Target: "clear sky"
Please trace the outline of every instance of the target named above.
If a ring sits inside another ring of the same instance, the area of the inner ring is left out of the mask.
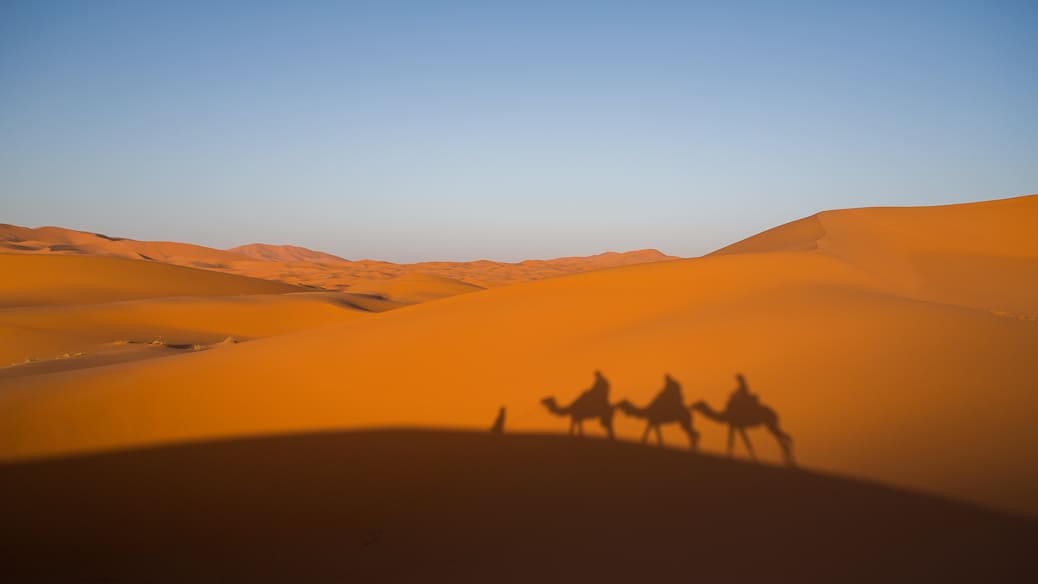
[[[185,241],[218,247],[257,242],[305,245],[355,259],[521,259],[653,247],[678,255],[698,255],[774,225],[825,209],[857,206],[934,204],[1038,193],[1038,1],[1018,2],[606,2],[434,2],[261,2],[65,2],[0,1],[0,222],[34,226],[56,225],[136,238]]]

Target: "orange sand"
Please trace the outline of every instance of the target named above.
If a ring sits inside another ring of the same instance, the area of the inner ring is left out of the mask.
[[[11,459],[210,437],[326,428],[406,425],[487,428],[501,405],[509,406],[508,430],[565,430],[567,421],[549,415],[536,401],[551,393],[567,404],[601,368],[613,386],[612,398],[645,403],[660,389],[665,371],[683,383],[686,402],[701,398],[720,408],[738,371],[746,374],[751,388],[780,413],[783,427],[793,435],[800,464],[972,500],[1003,508],[1038,514],[1038,431],[1033,423],[1038,405],[1033,380],[1038,378],[1038,294],[1038,223],[1038,196],[937,208],[831,211],[772,230],[703,258],[622,267],[480,291],[357,318],[324,327],[176,357],[0,380],[0,457]],[[723,449],[724,429],[697,414],[694,421],[707,451]],[[763,457],[778,460],[771,438],[759,430],[750,433]],[[618,434],[629,439],[641,435],[641,421],[617,417]],[[675,427],[664,433],[674,446],[685,444]]]

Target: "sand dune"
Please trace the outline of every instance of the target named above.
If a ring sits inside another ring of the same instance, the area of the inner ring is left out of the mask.
[[[1038,537],[1037,523],[870,484],[807,472],[783,470],[631,445],[545,436],[503,436],[441,432],[383,431],[275,437],[193,445],[0,467],[0,513],[6,518],[0,541],[3,574],[17,581],[193,582],[208,581],[666,582],[687,580],[709,582],[787,581],[808,582],[1032,582],[1038,575],[1032,556]]]
[[[210,269],[217,269],[246,258],[237,254],[196,245],[173,242],[142,241],[56,227],[27,228],[0,223],[0,253],[21,253],[69,255],[90,255],[148,260],[177,265]]]
[[[394,308],[394,304],[362,296],[325,292],[219,297],[178,297],[103,303],[99,304],[0,309],[0,366],[29,360],[42,361],[55,359],[67,354],[84,353],[90,356],[100,353],[112,353],[108,345],[119,345],[118,353],[131,357],[127,345],[211,345],[229,337],[242,341],[342,322],[368,313]],[[24,374],[24,370],[0,370],[0,377]],[[71,368],[67,362],[60,368]]]
[[[1035,300],[1006,284],[1038,290],[1032,241],[1038,197],[944,208],[846,211],[819,215],[824,237],[800,223],[765,235],[772,239],[747,252],[616,268],[487,290],[355,319],[340,324],[181,357],[0,381],[0,456],[10,459],[200,438],[293,430],[397,424],[482,428],[489,425],[500,404],[509,406],[509,430],[565,430],[567,421],[549,415],[536,401],[550,393],[565,403],[590,384],[592,369],[602,369],[613,385],[613,396],[646,404],[661,387],[664,371],[682,381],[686,401],[702,398],[719,408],[741,370],[764,401],[778,410],[802,464],[1034,514],[1038,512],[1038,431],[1034,425],[1037,333]],[[704,449],[716,452],[724,448],[724,428],[696,415]],[[641,435],[642,421],[620,418],[618,433],[629,440]],[[768,435],[751,433],[765,459],[779,460]],[[973,229],[987,233],[975,248],[956,234]],[[671,427],[664,434],[675,447],[686,441]],[[986,281],[995,265],[1000,277]],[[859,236],[873,243],[855,245]]]
[[[0,224],[0,253],[48,255],[94,255],[146,260],[283,282],[292,285],[338,291],[356,291],[379,286],[393,290],[399,286],[377,282],[404,277],[409,284],[402,287],[408,297],[439,298],[447,288],[462,292],[472,291],[470,286],[493,287],[610,267],[674,259],[655,250],[644,250],[622,253],[609,252],[590,257],[568,257],[551,260],[533,260],[517,263],[494,262],[485,260],[469,262],[429,262],[402,264],[372,260],[349,261],[333,255],[296,246],[252,244],[225,250],[172,242],[148,242],[53,227],[29,228]],[[417,280],[429,275],[430,291],[416,290]],[[443,279],[458,280],[453,287],[444,285]]]
[[[288,245],[274,245],[254,243],[231,248],[227,251],[248,257],[265,261],[286,262],[315,262],[330,263],[349,262],[345,259],[328,253],[311,250],[303,247]]]
[[[1038,195],[972,204],[925,208],[868,208],[825,212],[778,227],[719,250],[712,255],[810,250],[845,261],[865,271],[902,295],[927,300],[1024,315],[1038,314],[1038,298],[1034,286],[1038,276]]]
[[[483,287],[453,279],[421,273],[406,273],[391,279],[361,282],[351,287],[351,291],[358,293],[375,295],[407,304],[415,304],[441,298],[478,291]]]
[[[156,263],[97,256],[75,257],[64,255],[0,255],[0,269],[8,278],[0,288],[0,368],[18,363],[18,369],[0,369],[0,378],[177,354],[160,348],[175,345],[210,345],[228,337],[245,340],[323,326],[365,314],[399,307],[399,303],[364,295],[329,292],[300,292],[304,289],[275,282]],[[74,360],[47,364],[57,359]]]
[[[6,276],[0,290],[0,307],[86,304],[136,299],[176,296],[226,296],[256,294],[273,294],[304,291],[304,289],[282,283],[169,265],[107,257],[79,257],[56,255],[49,256],[0,254],[0,272]]]
[[[622,253],[608,252],[592,256],[580,257],[564,257],[547,260],[527,260],[513,264],[483,260],[471,262],[424,262],[410,265],[409,270],[456,279],[486,287],[495,287],[627,265],[632,265],[680,259],[652,249],[631,251]]]

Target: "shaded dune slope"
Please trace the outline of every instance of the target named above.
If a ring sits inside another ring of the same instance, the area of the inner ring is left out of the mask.
[[[591,581],[608,582],[695,580],[709,582],[782,581],[839,582],[1031,582],[1038,576],[1031,554],[1038,543],[1038,523],[875,485],[800,471],[790,471],[625,444],[534,435],[496,437],[485,434],[396,430],[389,431],[271,437],[238,441],[195,444],[0,467],[0,507],[6,523],[0,539],[0,573],[20,581],[288,581],[418,581],[477,582]]]

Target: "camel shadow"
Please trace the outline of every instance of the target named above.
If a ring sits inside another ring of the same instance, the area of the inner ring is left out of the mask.
[[[756,461],[756,454],[746,430],[758,426],[764,426],[776,439],[782,451],[784,461],[789,466],[794,466],[792,437],[780,427],[777,412],[759,401],[758,396],[750,392],[743,375],[737,374],[738,387],[732,393],[723,411],[716,411],[702,399],[685,407],[681,384],[669,374],[665,375],[663,388],[647,406],[640,407],[625,399],[615,404],[609,402],[610,384],[600,371],[595,371],[594,383],[567,406],[560,406],[554,397],[546,397],[540,401],[553,415],[570,418],[569,435],[584,436],[583,421],[597,419],[610,439],[615,439],[613,424],[615,410],[618,409],[628,416],[646,420],[646,426],[641,438],[642,445],[647,442],[650,433],[655,432],[658,445],[664,446],[661,425],[677,423],[688,436],[691,450],[697,451],[700,436],[693,426],[693,412],[697,412],[714,421],[727,425],[729,430],[727,450],[729,457],[734,454],[735,433],[739,434],[751,458]],[[502,407],[491,433],[503,432],[504,412]]]
[[[697,450],[699,437],[699,433],[693,429],[691,411],[685,407],[680,384],[672,377],[668,373],[665,377],[664,387],[649,405],[645,407],[636,406],[626,399],[619,402],[615,407],[631,417],[644,419],[648,422],[641,438],[643,444],[647,441],[650,431],[655,430],[658,444],[663,447],[663,439],[660,425],[671,423],[678,423],[688,436],[691,450]]]
[[[778,415],[773,409],[759,402],[755,394],[750,393],[744,377],[739,373],[736,377],[739,385],[730,397],[724,411],[717,411],[704,401],[700,400],[688,406],[693,410],[716,422],[728,425],[728,434],[727,451],[729,456],[733,456],[735,432],[739,433],[752,459],[756,461],[756,454],[746,432],[748,428],[763,426],[775,437],[782,451],[786,465],[793,466],[792,437],[780,428]]]
[[[614,408],[609,402],[609,383],[600,371],[595,371],[595,381],[591,388],[585,391],[567,406],[559,406],[555,398],[549,396],[540,401],[553,415],[570,418],[569,434],[583,436],[583,420],[598,419],[610,439],[615,439],[613,428]]]

